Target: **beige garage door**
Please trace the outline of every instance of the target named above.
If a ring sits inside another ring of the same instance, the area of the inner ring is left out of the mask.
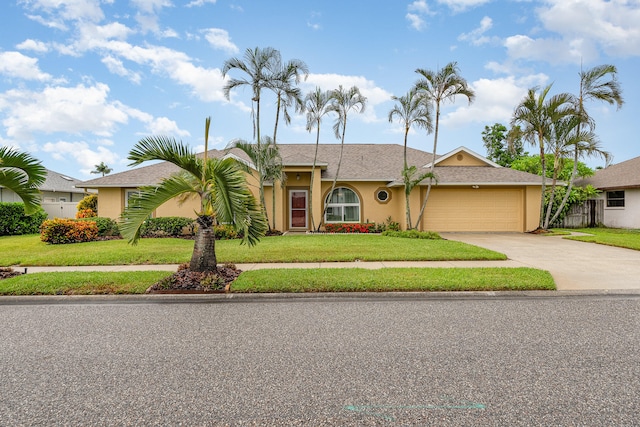
[[[506,231],[520,232],[524,231],[523,198],[522,189],[441,189],[432,189],[427,205],[424,222],[426,230],[441,231],[480,231],[495,232]]]

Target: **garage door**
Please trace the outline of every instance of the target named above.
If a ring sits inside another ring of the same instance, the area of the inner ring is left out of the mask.
[[[522,189],[448,189],[438,188],[431,191],[427,205],[424,221],[426,230],[441,231],[451,231],[524,232],[523,197]]]

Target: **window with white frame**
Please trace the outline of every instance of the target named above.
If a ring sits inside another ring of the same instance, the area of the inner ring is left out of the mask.
[[[360,222],[360,200],[356,193],[350,189],[345,187],[335,188],[332,195],[328,196],[326,201],[327,207],[325,218],[326,223],[356,222]]]
[[[618,191],[607,191],[606,196],[607,207],[625,207],[625,190],[620,190]]]
[[[131,198],[139,195],[139,191],[137,190],[125,190],[125,207],[128,207],[130,202]]]

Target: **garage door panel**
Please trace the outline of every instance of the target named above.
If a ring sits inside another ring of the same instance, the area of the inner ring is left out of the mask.
[[[522,190],[518,189],[432,189],[425,214],[425,229],[439,231],[509,231],[522,232],[524,228],[523,201]]]

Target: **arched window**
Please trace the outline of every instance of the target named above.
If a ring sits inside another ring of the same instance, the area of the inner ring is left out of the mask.
[[[358,196],[353,190],[343,187],[334,189],[332,195],[328,196],[326,201],[327,207],[325,218],[326,223],[360,222],[360,201]]]

